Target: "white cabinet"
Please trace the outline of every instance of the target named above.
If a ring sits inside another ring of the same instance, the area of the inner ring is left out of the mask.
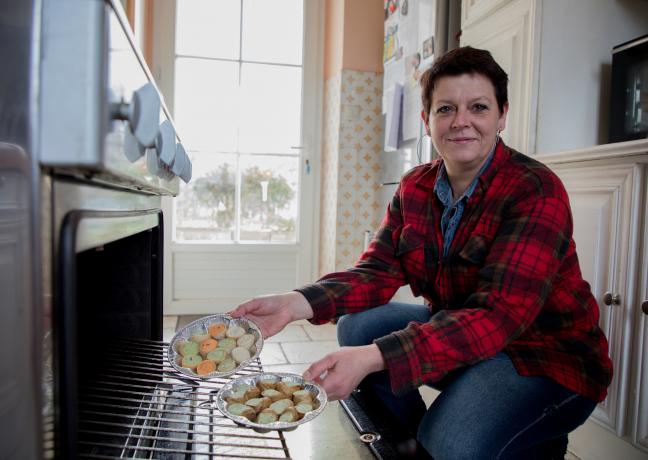
[[[538,156],[562,179],[569,196],[574,222],[574,238],[583,276],[589,282],[600,309],[600,325],[608,338],[614,369],[614,376],[606,399],[599,405],[586,425],[570,436],[570,448],[583,459],[630,458],[646,458],[648,449],[648,316],[642,312],[642,302],[648,300],[648,214],[648,141],[638,141],[595,147],[582,151]],[[590,426],[594,422],[606,430]]]
[[[644,192],[643,225],[641,266],[639,282],[639,295],[637,299],[635,323],[636,323],[636,358],[634,362],[636,377],[634,385],[638,392],[636,399],[634,415],[635,423],[632,435],[634,443],[648,452],[648,172],[644,175],[641,187]]]
[[[534,134],[532,114],[536,113],[533,105],[534,83],[537,79],[533,78],[534,64],[535,28],[537,2],[530,0],[462,0],[462,31],[460,41],[461,46],[469,45],[477,48],[488,49],[496,60],[509,76],[508,96],[510,105],[506,128],[502,134],[504,141],[512,147],[524,152],[533,151]]]
[[[629,307],[627,294],[632,290],[633,276],[627,276],[636,271],[636,263],[629,251],[629,243],[637,238],[631,230],[631,212],[633,186],[641,171],[636,165],[585,167],[576,164],[553,168],[566,187],[570,199],[574,223],[574,236],[581,269],[584,277],[590,284],[600,310],[600,325],[609,341],[615,376],[608,390],[608,397],[596,410],[593,416],[606,427],[620,435],[623,426],[626,403],[625,399],[627,383],[626,374],[627,358],[630,354],[629,335],[625,329]],[[605,300],[606,293],[611,294],[615,301],[606,306]],[[635,270],[627,271],[634,265]]]

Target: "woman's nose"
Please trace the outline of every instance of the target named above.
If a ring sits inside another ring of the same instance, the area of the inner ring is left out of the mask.
[[[458,108],[455,114],[451,127],[457,129],[465,127],[469,125],[468,113],[466,109]]]

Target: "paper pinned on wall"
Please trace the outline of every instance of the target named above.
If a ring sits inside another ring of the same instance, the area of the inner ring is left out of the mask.
[[[404,89],[402,105],[402,138],[405,140],[414,139],[419,137],[421,128],[421,109],[422,105],[421,100],[421,92],[420,87],[418,85],[405,85]]]
[[[384,151],[397,151],[402,140],[401,128],[402,110],[403,86],[396,82],[392,87],[387,90],[387,99],[385,134]]]

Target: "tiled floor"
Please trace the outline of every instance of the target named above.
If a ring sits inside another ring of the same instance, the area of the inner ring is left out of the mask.
[[[347,460],[367,460],[375,458],[359,439],[358,434],[338,402],[334,401],[329,403],[320,416],[294,431],[284,433],[292,458],[297,459],[326,459],[337,458]],[[286,372],[302,374],[312,362],[339,348],[336,337],[336,326],[332,324],[315,326],[303,320],[291,324],[278,334],[265,340],[260,357],[265,371]],[[164,341],[171,341],[176,331],[201,316],[164,316]],[[428,387],[423,387],[421,393],[425,402],[429,405],[439,393]],[[568,453],[564,460],[580,460],[575,455]]]

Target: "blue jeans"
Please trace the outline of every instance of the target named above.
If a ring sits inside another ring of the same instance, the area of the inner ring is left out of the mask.
[[[453,372],[431,386],[442,391],[427,410],[418,390],[397,398],[391,391],[387,371],[370,374],[360,385],[371,390],[403,424],[416,434],[418,441],[436,460],[455,459],[524,459],[547,458],[537,452],[550,443],[567,446],[567,434],[585,422],[596,406],[595,402],[565,388],[551,379],[539,376],[520,376],[506,353],[499,353],[491,358]],[[431,316],[426,306],[393,302],[361,313],[341,317],[337,326],[338,340],[341,346],[358,346],[373,343],[374,339],[405,328],[410,321],[427,322]]]

